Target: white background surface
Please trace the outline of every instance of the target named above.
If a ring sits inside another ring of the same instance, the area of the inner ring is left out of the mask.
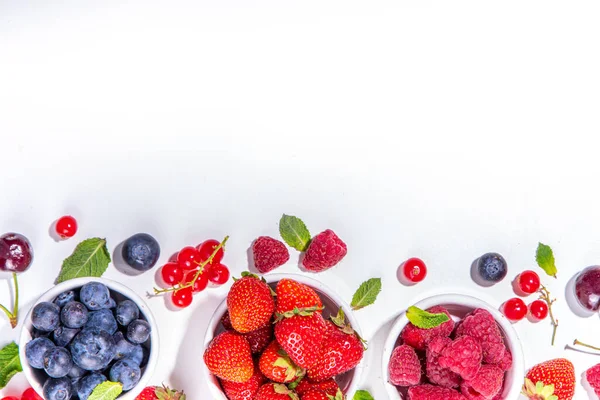
[[[545,279],[559,300],[555,308],[561,324],[555,348],[549,346],[551,327],[547,324],[517,323],[528,365],[561,355],[575,362],[578,376],[600,358],[563,349],[576,337],[599,345],[600,320],[576,318],[564,301],[564,285],[578,270],[600,262],[598,223],[600,217],[597,148],[600,101],[599,4],[595,2],[481,2],[477,1],[341,2],[157,2],[41,2],[0,0],[0,231],[18,231],[30,237],[37,255],[31,270],[21,276],[23,315],[41,293],[51,287],[62,262],[78,241],[91,236],[106,236],[111,250],[126,237],[140,231],[154,234],[163,248],[162,262],[182,246],[231,234],[225,261],[237,276],[247,265],[246,249],[261,234],[277,236],[277,221],[283,212],[301,216],[314,234],[331,227],[347,242],[350,251],[341,265],[317,276],[349,300],[359,283],[370,277],[383,277],[384,288],[377,304],[357,315],[370,345],[370,373],[364,377],[364,387],[384,400],[378,354],[391,320],[410,304],[429,294],[452,291],[470,292],[497,305],[512,296],[509,279],[490,289],[479,288],[469,277],[469,264],[482,253],[496,250],[508,258],[511,279],[522,269],[534,267],[534,253],[538,240],[554,246],[560,279]],[[198,375],[205,325],[228,287],[198,295],[191,308],[174,313],[159,298],[148,301],[161,325],[162,361],[153,380],[186,389],[192,400],[206,398],[206,385]],[[428,263],[430,274],[426,282],[408,289],[396,280],[396,267],[409,256],[420,256]],[[50,224],[65,212],[77,216],[81,230],[73,240],[56,243],[47,235]],[[111,267],[104,276],[122,281],[142,294],[154,286],[154,273],[129,278]],[[0,345],[18,337],[0,318]],[[20,392],[27,384],[19,375],[0,394]],[[0,285],[0,303],[9,303],[8,280]],[[282,271],[297,272],[295,253]],[[576,399],[587,398],[579,385]]]

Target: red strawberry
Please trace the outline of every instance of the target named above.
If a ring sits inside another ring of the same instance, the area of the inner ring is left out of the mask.
[[[318,308],[317,312],[321,313],[323,305],[321,300],[317,293],[312,288],[308,286],[290,279],[281,279],[277,285],[276,290],[277,295],[276,312],[281,314],[295,309],[296,308],[305,308],[316,307]]]
[[[136,398],[136,400],[185,400],[186,396],[183,391],[178,391],[172,390],[166,386],[150,386],[145,388]]]
[[[246,333],[257,330],[269,323],[275,309],[275,302],[273,298],[271,289],[264,280],[261,280],[256,276],[244,271],[241,279],[237,280],[232,286],[227,297],[227,302],[231,323],[233,327],[237,332]]]
[[[242,383],[238,383],[221,380],[220,383],[229,400],[253,400],[259,389],[267,380],[259,370],[258,366],[255,366],[254,373],[248,381]]]
[[[262,386],[259,390],[254,400],[299,400],[297,394],[292,390],[288,389],[285,385],[281,384],[268,383]]]
[[[573,363],[566,359],[562,358],[560,359],[555,359],[536,365],[528,372],[523,389],[524,394],[533,400],[570,400],[574,397],[575,384],[576,380]]]
[[[310,379],[306,378],[304,380],[303,378],[295,389],[298,394],[301,395],[305,393],[309,389],[315,387],[322,390],[327,394],[334,397],[340,388],[333,378],[319,383],[313,382]]]
[[[276,341],[273,341],[265,350],[260,357],[259,366],[261,371],[269,380],[280,383],[288,383],[293,381],[304,374],[305,371],[295,365],[289,357]]]
[[[334,395],[330,395],[321,389],[314,387],[309,389],[301,396],[301,400],[344,400],[345,397],[340,389]]]
[[[254,372],[254,365],[249,345],[247,341],[242,335],[228,331],[226,331],[215,337],[207,348],[204,353],[204,361],[211,373],[220,378],[228,381],[241,383],[249,380],[252,376]]]
[[[335,322],[327,321],[328,333],[323,343],[321,352],[315,365],[308,369],[307,375],[312,381],[321,382],[343,373],[357,366],[362,359],[364,354],[364,346],[362,342],[350,325],[346,323],[344,312],[340,309],[337,316],[331,319]]]
[[[254,331],[243,334],[243,335],[248,341],[250,345],[252,354],[256,354],[261,353],[271,341],[273,337],[273,328],[271,323],[269,323],[264,326]],[[227,310],[221,319],[221,323],[226,330],[234,330],[229,316],[229,312]]]
[[[327,330],[325,322],[321,314],[317,312],[313,309],[298,309],[282,314],[278,314],[275,327],[275,337],[283,349],[289,356],[292,361],[301,368],[312,368],[317,362]]]

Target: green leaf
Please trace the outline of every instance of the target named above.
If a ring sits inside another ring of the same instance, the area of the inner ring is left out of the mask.
[[[106,381],[96,386],[91,394],[87,400],[114,400],[123,392],[123,387],[121,383],[116,382]]]
[[[5,387],[14,375],[22,371],[22,367],[19,356],[19,347],[15,342],[10,343],[0,350],[0,389]]]
[[[374,398],[368,391],[362,390],[358,390],[353,397],[353,400],[374,400]]]
[[[539,243],[536,253],[536,260],[539,266],[550,276],[556,277],[557,272],[557,268],[555,264],[555,260],[552,249],[547,245]]]
[[[419,328],[424,329],[431,329],[441,325],[445,322],[449,321],[448,315],[444,313],[438,313],[434,314],[420,309],[414,306],[410,306],[407,311],[406,314],[411,323]]]
[[[295,216],[290,216],[283,214],[279,223],[279,230],[282,238],[289,246],[301,252],[306,251],[311,239],[310,233],[303,221]]]
[[[106,246],[106,240],[99,238],[90,238],[79,243],[72,254],[63,261],[62,268],[56,283],[60,283],[72,279],[82,277],[101,277],[106,270],[111,260],[110,255]]]
[[[351,304],[353,310],[358,310],[372,304],[376,301],[377,297],[381,290],[382,286],[381,279],[379,278],[372,278],[362,283],[354,295]]]

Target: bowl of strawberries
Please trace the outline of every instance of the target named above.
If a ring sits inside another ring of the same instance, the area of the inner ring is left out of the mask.
[[[525,372],[523,352],[517,335],[509,320],[490,305],[474,297],[458,294],[447,294],[427,298],[411,307],[396,320],[384,345],[382,368],[384,372],[384,383],[390,399],[401,400],[438,399],[455,400],[512,400],[518,397],[522,387]]]
[[[340,400],[353,394],[357,389],[361,372],[365,347],[358,324],[349,305],[334,292],[318,281],[301,275],[289,274],[273,274],[263,278],[245,272],[232,286],[227,297],[216,310],[209,324],[204,343],[205,347],[203,367],[214,399],[223,400],[299,399],[308,398],[329,400],[329,396]]]

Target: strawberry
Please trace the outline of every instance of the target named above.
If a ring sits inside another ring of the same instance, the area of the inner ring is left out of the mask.
[[[314,366],[318,362],[318,358],[327,330],[324,319],[320,313],[316,312],[315,308],[299,309],[281,314],[277,314],[275,329],[275,337],[283,349],[294,363],[301,368],[309,368]]]
[[[318,307],[317,312],[321,313],[323,305],[321,300],[317,293],[312,288],[308,286],[290,279],[281,279],[277,285],[276,290],[277,297],[276,308],[276,312],[281,314],[287,312],[292,311],[296,308],[303,308]]]
[[[288,389],[285,385],[281,384],[268,383],[262,386],[259,390],[254,400],[299,400],[297,394],[292,390]]]
[[[219,378],[229,381],[240,383],[248,381],[252,376],[254,372],[254,364],[252,358],[250,347],[247,340],[241,335],[230,331],[226,331],[215,337],[204,352],[204,361],[210,372]]]
[[[289,357],[276,341],[272,341],[270,345],[265,350],[260,357],[259,363],[259,367],[261,371],[269,380],[280,383],[288,383],[293,381],[299,377],[304,375],[305,371],[295,365]]]
[[[258,366],[255,366],[254,373],[248,381],[242,383],[238,383],[221,380],[220,383],[229,400],[253,400],[259,389],[267,380],[259,370]]]
[[[233,284],[227,296],[227,302],[231,324],[234,329],[240,333],[246,333],[254,331],[266,325],[270,322],[272,316],[275,309],[275,302],[272,295],[272,291],[265,281],[248,272],[243,272],[242,277]]]
[[[355,332],[350,325],[346,323],[344,313],[341,308],[336,317],[331,318],[333,322],[327,321],[328,333],[323,343],[321,352],[315,365],[308,369],[307,375],[312,381],[317,382],[325,381],[356,367],[363,357],[365,349],[361,338]]]
[[[331,396],[335,396],[340,389],[337,383],[333,379],[329,379],[325,381],[317,383],[312,381],[307,378],[301,380],[297,386],[295,387],[295,391],[302,396],[305,392],[314,387],[323,390],[327,394]]]
[[[554,359],[534,366],[528,373],[526,377],[523,392],[529,399],[536,400],[571,400],[574,396],[575,385],[576,379],[573,365],[569,360],[561,358],[562,359]]]
[[[273,330],[272,323],[269,323],[254,331],[249,332],[242,335],[248,340],[250,345],[252,354],[257,354],[261,353],[271,341],[273,338]],[[221,319],[221,323],[226,330],[234,330],[230,320],[229,313],[227,310]]]
[[[339,388],[335,395],[329,395],[324,391],[316,387],[312,387],[306,391],[302,396],[301,394],[301,400],[344,400],[345,397],[342,392]]]
[[[145,388],[136,398],[136,400],[185,400],[186,396],[183,391],[178,391],[172,390],[164,385],[162,386],[150,386]]]

